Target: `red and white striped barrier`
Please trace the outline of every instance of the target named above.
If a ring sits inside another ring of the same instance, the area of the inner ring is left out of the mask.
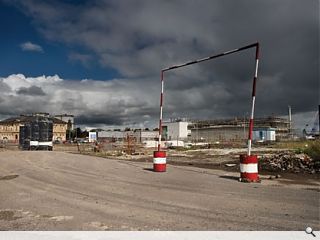
[[[254,121],[255,100],[256,94],[256,86],[258,70],[259,58],[259,43],[256,44],[255,64],[255,72],[253,80],[252,93],[252,99],[251,114],[249,122],[248,142],[248,156],[252,155],[251,154],[252,141],[252,137]]]
[[[153,170],[156,172],[165,172],[166,170],[166,152],[164,151],[154,151],[153,164]]]
[[[249,124],[248,142],[248,146],[247,157],[244,159],[257,159],[257,156],[251,156],[252,136],[254,121],[255,100],[256,94],[256,85],[258,72],[259,56],[259,43],[258,42],[242,47],[204,58],[169,67],[161,70],[161,82],[160,105],[160,109],[159,128],[158,151],[154,152],[159,157],[154,157],[154,162],[156,158],[160,158],[161,153],[162,127],[163,110],[164,88],[164,73],[171,70],[183,67],[190,65],[196,64],[213,59],[231,54],[248,49],[252,48],[256,48],[255,57],[255,71],[253,80],[252,93],[252,99],[251,114]],[[248,166],[242,165],[246,170],[251,169],[252,165]],[[162,159],[158,161],[163,161]],[[241,164],[246,164],[245,162]],[[256,173],[258,174],[258,169]],[[242,161],[241,159],[240,157],[240,161]],[[165,160],[165,154],[164,157]]]
[[[243,182],[259,182],[260,180],[258,174],[258,159],[256,155],[251,155],[252,141],[252,137],[254,122],[255,99],[256,95],[256,85],[258,72],[259,58],[259,43],[256,43],[255,65],[255,71],[253,80],[252,93],[252,99],[251,114],[249,122],[248,143],[248,148],[247,155],[240,155],[240,181]]]
[[[242,182],[258,182],[260,181],[258,173],[258,159],[256,155],[249,155],[251,156],[245,155],[240,155],[240,179],[238,179]]]

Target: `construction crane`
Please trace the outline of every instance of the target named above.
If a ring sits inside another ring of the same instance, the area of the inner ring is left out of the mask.
[[[306,123],[306,127],[303,131],[303,134],[306,139],[314,139],[318,137],[319,139],[320,135],[320,113],[319,115],[320,110],[320,106],[319,104],[319,109],[317,113],[316,111],[314,118],[313,125],[310,132],[308,133],[306,129],[309,125],[307,124]]]

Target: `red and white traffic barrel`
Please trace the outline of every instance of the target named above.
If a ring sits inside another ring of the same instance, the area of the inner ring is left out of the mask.
[[[242,154],[244,155],[240,155],[240,181],[243,182],[260,182],[259,176],[258,173],[258,160],[257,155],[250,155]]]
[[[155,172],[165,172],[166,170],[166,152],[164,151],[154,151],[153,164],[153,168]]]

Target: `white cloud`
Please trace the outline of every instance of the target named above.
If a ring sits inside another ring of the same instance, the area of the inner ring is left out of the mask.
[[[0,119],[21,114],[36,112],[47,112],[54,114],[67,112],[78,117],[78,123],[85,124],[89,126],[96,126],[100,124],[119,126],[125,124],[143,124],[148,125],[148,118],[139,116],[153,115],[157,109],[156,104],[158,99],[153,97],[154,87],[149,84],[145,84],[143,89],[138,85],[126,80],[115,79],[110,81],[103,81],[87,80],[78,81],[64,80],[56,75],[52,76],[26,77],[22,74],[15,74],[4,78],[0,78],[0,83],[1,87],[0,92]],[[150,92],[141,98],[144,91]]]
[[[25,43],[20,44],[21,49],[24,51],[29,51],[38,52],[42,52],[40,53],[44,52],[42,47],[40,45],[29,42],[25,42]]]
[[[15,74],[4,78],[0,78],[1,93],[0,106],[0,117],[12,115],[17,115],[30,112],[48,112],[56,114],[66,112],[73,114],[78,117],[78,121],[84,124],[95,126],[98,124],[113,125],[135,125],[153,127],[157,126],[159,110],[159,93],[160,89],[159,78],[139,79],[132,80],[130,79],[115,79],[107,81],[98,81],[86,79],[78,81],[65,80],[56,75],[52,76],[27,77],[22,74]],[[165,99],[164,118],[168,119],[172,117],[184,117],[197,118],[202,114],[203,118],[211,117],[220,109],[216,105],[212,105],[211,102],[229,99],[230,97],[224,85],[213,83],[209,84],[200,84],[192,90],[183,88],[178,89],[174,86],[166,85]],[[188,83],[191,80],[186,78],[182,80]]]
[[[63,81],[58,75],[51,76],[47,76],[31,77],[27,77],[22,74],[14,74],[4,78],[0,78],[2,82],[3,82],[9,86],[14,91],[22,87],[27,87],[36,86],[40,87],[45,86],[52,86]]]

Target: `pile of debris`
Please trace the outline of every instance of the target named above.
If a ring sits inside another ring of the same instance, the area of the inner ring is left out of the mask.
[[[298,154],[286,152],[287,153],[283,153],[274,155],[266,155],[260,158],[259,163],[259,168],[262,170],[272,171],[276,172],[280,171],[284,171],[296,173],[312,173],[310,174],[320,173],[320,162],[314,160],[307,155],[305,154]]]

